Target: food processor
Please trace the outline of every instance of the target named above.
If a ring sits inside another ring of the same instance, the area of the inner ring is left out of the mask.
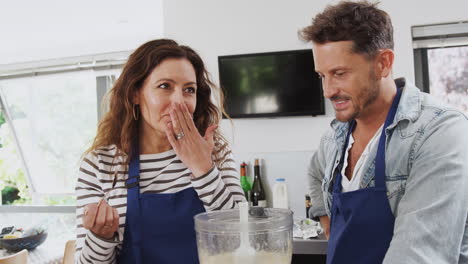
[[[200,264],[254,264],[290,264],[292,256],[292,238],[293,214],[291,210],[286,209],[255,207],[247,207],[240,205],[240,209],[236,209],[207,212],[199,214],[195,216],[195,226]]]

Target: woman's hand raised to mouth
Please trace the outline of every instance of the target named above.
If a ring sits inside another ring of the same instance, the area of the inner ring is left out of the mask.
[[[171,108],[170,112],[171,122],[168,123],[166,127],[166,135],[170,143],[181,160],[189,169],[195,178],[204,175],[213,167],[212,154],[214,146],[214,131],[217,129],[218,125],[212,125],[207,128],[204,136],[201,136],[195,125],[191,114],[185,104],[174,104]]]

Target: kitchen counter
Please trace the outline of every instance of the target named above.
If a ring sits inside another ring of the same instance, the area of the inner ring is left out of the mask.
[[[293,241],[293,254],[302,255],[326,255],[327,251],[328,240],[326,238],[324,234],[320,234],[317,238],[307,239],[294,238]]]

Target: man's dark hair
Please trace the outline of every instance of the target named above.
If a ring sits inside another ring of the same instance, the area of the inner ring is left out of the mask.
[[[367,1],[354,2],[348,1],[343,1],[336,5],[329,5],[323,12],[318,14],[313,20],[311,25],[305,28],[300,31],[300,36],[303,40],[321,44],[328,42],[345,41],[353,41],[353,52],[357,53],[364,54],[371,58],[381,49],[393,49],[394,45],[393,40],[393,29],[390,17],[386,12],[376,7],[378,3],[371,3]]]

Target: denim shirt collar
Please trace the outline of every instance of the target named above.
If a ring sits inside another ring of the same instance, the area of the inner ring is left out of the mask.
[[[421,103],[422,100],[419,92],[420,90],[412,84],[407,82],[404,78],[399,78],[395,80],[396,86],[403,89],[402,97],[399,104],[396,116],[394,122],[386,130],[393,129],[401,120],[408,120],[414,123],[418,119],[420,115],[422,110]]]

